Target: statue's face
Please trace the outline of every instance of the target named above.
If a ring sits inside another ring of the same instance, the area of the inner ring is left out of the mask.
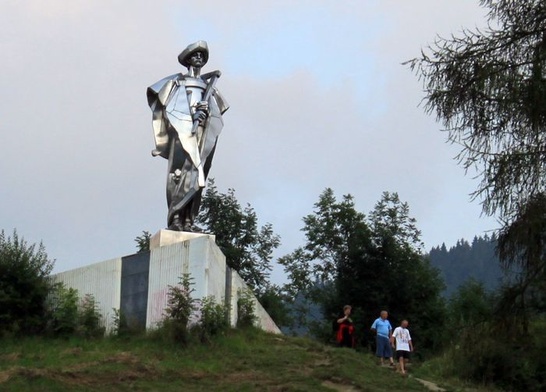
[[[204,66],[205,64],[205,57],[203,53],[199,51],[197,51],[192,54],[189,58],[188,63],[192,66],[196,68],[200,68]]]

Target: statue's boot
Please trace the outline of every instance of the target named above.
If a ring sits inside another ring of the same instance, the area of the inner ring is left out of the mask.
[[[185,225],[183,225],[178,215],[175,215],[171,223],[168,227],[168,230],[177,231],[188,231],[186,230],[185,229]]]

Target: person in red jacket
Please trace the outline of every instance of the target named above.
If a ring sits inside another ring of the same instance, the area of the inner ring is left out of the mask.
[[[352,309],[351,305],[345,305],[343,308],[343,316],[337,320],[338,326],[337,334],[336,339],[340,347],[345,347],[354,348],[355,346],[354,329],[355,331],[354,325],[350,317]]]

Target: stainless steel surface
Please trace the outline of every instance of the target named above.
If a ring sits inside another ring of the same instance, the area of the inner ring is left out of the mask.
[[[206,41],[197,41],[186,48],[178,57],[179,62],[187,68],[189,72],[174,74],[162,79],[147,89],[148,103],[152,111],[152,125],[155,139],[156,149],[151,152],[153,156],[161,156],[168,160],[167,191],[168,216],[167,221],[168,229],[179,231],[198,231],[193,224],[199,209],[201,196],[212,161],[218,138],[223,127],[222,115],[229,107],[214,85],[221,74],[217,71],[201,75],[201,69],[209,59],[208,47]]]

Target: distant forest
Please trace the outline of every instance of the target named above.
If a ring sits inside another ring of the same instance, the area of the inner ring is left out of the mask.
[[[447,249],[445,244],[432,248],[429,254],[431,265],[439,269],[446,285],[444,294],[448,297],[455,292],[460,285],[471,278],[482,283],[487,290],[494,290],[499,286],[504,275],[497,256],[495,252],[496,242],[496,237],[486,235],[483,237],[474,237],[472,244],[463,239],[457,241],[456,245]]]

